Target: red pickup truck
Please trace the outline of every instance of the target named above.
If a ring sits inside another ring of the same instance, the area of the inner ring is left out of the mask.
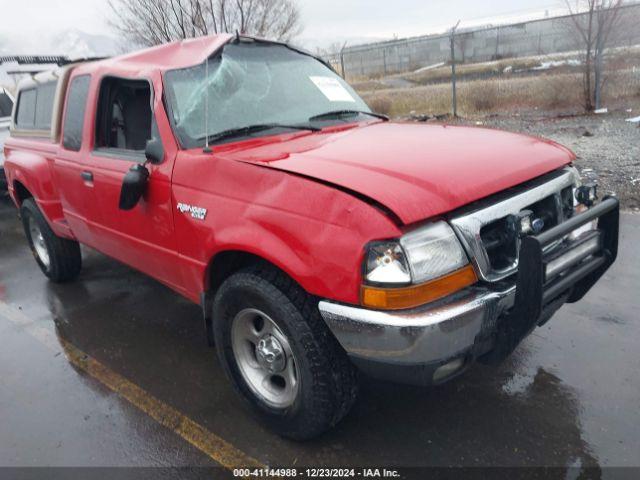
[[[617,253],[619,208],[616,197],[597,198],[596,185],[581,183],[571,151],[550,141],[481,128],[392,122],[372,112],[355,91],[322,60],[285,44],[238,36],[219,35],[174,43],[115,58],[72,64],[22,83],[14,110],[11,134],[5,145],[5,166],[11,198],[19,208],[29,244],[40,269],[54,282],[72,281],[81,271],[81,243],[147,274],[202,306],[207,336],[238,393],[266,423],[282,435],[298,439],[314,437],[339,422],[356,399],[358,371],[389,380],[423,385],[438,384],[455,377],[477,360],[495,364],[508,356],[528,333],[548,320],[563,303],[579,301],[614,261]]]

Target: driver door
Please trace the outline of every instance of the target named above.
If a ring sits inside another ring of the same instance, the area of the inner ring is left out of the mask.
[[[177,290],[182,290],[181,270],[177,267],[176,241],[174,229],[171,187],[171,175],[177,150],[162,104],[160,90],[162,84],[143,79],[128,79],[105,77],[101,82],[95,121],[95,142],[88,161],[93,179],[95,200],[100,213],[99,228],[100,234],[95,241],[97,249],[159,280]],[[133,165],[146,163],[144,150],[146,142],[153,137],[163,140],[164,158],[160,164],[146,164],[150,174],[144,196],[132,210],[124,211],[119,209],[119,199],[124,176]]]

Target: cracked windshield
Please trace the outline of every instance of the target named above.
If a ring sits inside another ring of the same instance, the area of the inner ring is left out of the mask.
[[[239,43],[226,46],[221,55],[210,59],[208,68],[203,64],[190,68],[171,71],[166,74],[168,95],[175,129],[184,147],[196,147],[204,144],[206,135],[213,136],[225,131],[257,125],[272,124],[300,126],[310,125],[310,118],[324,113],[347,110],[369,112],[369,108],[351,87],[325,65],[314,58],[281,45],[253,43]]]

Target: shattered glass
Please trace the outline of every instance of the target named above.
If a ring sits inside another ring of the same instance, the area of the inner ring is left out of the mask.
[[[189,68],[171,71],[166,74],[167,93],[177,134],[185,148],[203,145],[206,134],[212,135],[225,130],[266,123],[293,124],[306,125],[312,116],[341,109],[352,109],[370,112],[369,108],[348,84],[321,62],[309,56],[294,51],[282,45],[254,43],[227,44],[220,55],[209,59],[208,66],[204,64]],[[333,91],[323,91],[323,83],[319,87],[317,78],[323,78]],[[337,89],[342,93],[337,98],[334,93]]]

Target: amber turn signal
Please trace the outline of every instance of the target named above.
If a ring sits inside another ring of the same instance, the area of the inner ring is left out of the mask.
[[[437,300],[476,283],[478,279],[472,266],[468,265],[463,268],[439,278],[423,284],[402,288],[379,288],[365,285],[361,286],[361,302],[363,306],[384,310],[396,310],[412,308]]]

